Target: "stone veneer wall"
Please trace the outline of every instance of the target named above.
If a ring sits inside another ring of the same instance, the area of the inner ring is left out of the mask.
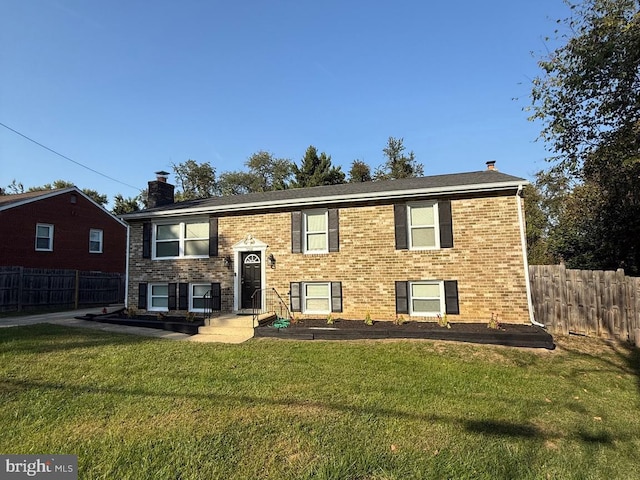
[[[497,313],[501,322],[527,324],[529,320],[516,197],[509,195],[452,200],[454,248],[422,251],[395,250],[393,205],[387,205],[340,208],[340,252],[319,255],[291,254],[291,212],[219,217],[219,257],[208,259],[157,261],[142,258],[142,222],[131,223],[131,252],[128,300],[130,305],[137,305],[137,286],[139,282],[220,282],[222,286],[222,307],[225,312],[233,309],[233,268],[225,267],[223,258],[234,254],[232,246],[248,234],[269,245],[265,255],[273,254],[276,259],[276,269],[266,266],[266,287],[274,287],[288,301],[289,283],[300,281],[342,281],[343,313],[334,314],[334,318],[361,319],[369,312],[374,320],[391,320],[395,318],[395,280],[458,280],[460,314],[447,317],[452,322],[487,322],[493,313]]]

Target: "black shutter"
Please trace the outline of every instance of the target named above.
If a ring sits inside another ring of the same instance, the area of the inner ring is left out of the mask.
[[[457,281],[452,280],[450,281],[444,281],[445,299],[445,312],[448,314],[459,314],[459,307],[458,290]]]
[[[218,217],[209,217],[209,257],[218,257]]]
[[[329,248],[329,252],[339,252],[339,209],[328,209],[328,226],[329,236],[328,240]]]
[[[189,283],[179,283],[178,288],[178,310],[189,310],[189,302],[188,298],[189,292],[188,293],[189,287]]]
[[[301,253],[302,251],[302,212],[300,211],[291,212],[291,237],[292,253]]]
[[[438,201],[439,230],[440,232],[440,248],[453,248],[453,230],[452,221],[451,202],[448,200],[444,201]]]
[[[342,303],[342,293],[341,282],[331,282],[331,312],[342,312],[343,308]]]
[[[168,310],[176,310],[177,308],[177,284],[175,283],[169,283],[168,286]]]
[[[221,311],[221,283],[212,283],[211,286],[212,308],[213,311]]]
[[[291,282],[290,285],[290,294],[291,312],[301,312],[301,283],[297,282]]]
[[[407,208],[406,204],[394,204],[395,244],[396,250],[404,250],[408,249],[407,220]]]
[[[146,221],[143,225],[143,250],[142,254],[143,258],[151,258],[151,250],[152,228],[152,224]]]
[[[147,283],[139,283],[138,300],[138,309],[147,309],[147,293],[148,287]]]
[[[404,281],[396,281],[395,284],[396,306],[396,314],[409,314],[408,282]]]

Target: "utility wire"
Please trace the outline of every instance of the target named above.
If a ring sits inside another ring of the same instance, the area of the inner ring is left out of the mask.
[[[1,122],[0,121],[0,126],[5,128],[18,135],[58,156],[90,171],[108,179],[134,189],[141,192],[141,189],[116,179],[72,159],[44,145],[14,129]]]

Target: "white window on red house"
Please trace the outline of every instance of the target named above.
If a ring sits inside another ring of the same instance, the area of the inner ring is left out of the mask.
[[[50,224],[37,224],[36,228],[35,251],[53,251],[53,242],[54,226]]]
[[[103,253],[103,230],[99,229],[90,229],[89,242],[89,253]]]

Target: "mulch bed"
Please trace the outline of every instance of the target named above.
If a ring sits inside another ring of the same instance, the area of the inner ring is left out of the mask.
[[[128,326],[152,328],[194,335],[198,333],[198,327],[204,325],[204,320],[200,319],[190,322],[185,321],[184,317],[172,317],[168,316],[160,320],[157,316],[147,315],[130,318],[120,312],[115,312],[110,314],[96,315],[89,315],[75,318],[86,320],[104,323]]]
[[[333,325],[328,325],[325,320],[309,320],[305,319],[291,324],[285,328],[274,328],[271,323],[255,328],[255,337],[265,337],[302,340],[339,340],[401,338],[444,340],[486,344],[492,344],[519,347],[555,349],[552,336],[543,329],[532,325],[514,324],[501,324],[499,329],[489,329],[486,323],[458,323],[450,324],[451,328],[442,327],[434,322],[407,322],[401,325],[395,325],[391,322],[375,322],[370,326],[365,325],[362,321],[342,320],[336,320]]]

